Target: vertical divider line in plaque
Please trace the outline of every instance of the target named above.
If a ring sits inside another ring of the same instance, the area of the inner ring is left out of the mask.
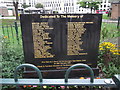
[[[53,26],[54,28],[54,33],[56,37],[55,38],[54,49],[55,47],[55,58],[56,60],[60,60],[61,56],[61,30],[60,23],[60,19],[56,17],[57,18],[54,18]]]
[[[61,51],[62,55],[62,60],[67,60],[66,56],[67,58],[67,20],[66,22],[67,18],[66,19],[61,17],[60,20],[61,24],[60,22],[61,32],[61,45],[62,53]]]

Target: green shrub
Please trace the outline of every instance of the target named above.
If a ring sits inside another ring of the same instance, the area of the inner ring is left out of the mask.
[[[98,49],[100,49],[99,53],[99,57],[97,58],[99,58],[98,65],[100,67],[102,75],[102,77],[109,78],[107,77],[111,77],[116,74],[120,74],[119,70],[120,72],[120,58],[119,60],[120,54],[120,50],[119,50],[117,45],[115,44],[113,44],[109,42],[104,42],[100,44],[100,48]]]
[[[14,71],[16,67],[23,63],[24,63],[23,57],[24,59],[22,45],[18,44],[14,45],[16,44],[11,45],[11,43],[6,39],[8,38],[3,38],[2,45],[2,63],[1,61],[2,67],[2,73],[1,74],[2,78],[14,78],[13,74],[14,76]],[[13,86],[9,85],[4,85],[3,84],[2,89],[5,90],[9,88],[13,88],[16,86],[11,85]]]
[[[103,14],[102,17],[102,19],[110,19],[110,16],[109,18],[107,14]]]
[[[5,78],[13,78],[14,71],[16,67],[22,63],[24,63],[23,58],[23,50],[21,45],[12,45],[14,46],[10,45],[9,46],[9,42],[5,42],[3,43],[2,52],[2,77]]]
[[[104,23],[103,21],[101,29],[101,35],[99,36],[101,36],[100,40],[103,41],[107,39],[115,38],[120,36],[120,33],[118,29],[117,28],[117,23]]]

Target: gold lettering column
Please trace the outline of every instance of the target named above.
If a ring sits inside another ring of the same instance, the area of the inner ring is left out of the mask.
[[[68,22],[68,31],[67,44],[67,55],[79,55],[83,54],[78,52],[84,50],[79,46],[82,45],[83,42],[81,40],[82,33],[83,35],[86,29],[84,28],[84,24],[86,23],[83,22]]]
[[[50,53],[46,51],[49,49],[50,49],[52,48],[48,45],[44,45],[47,44],[51,44],[48,42],[43,40],[46,39],[52,39],[49,37],[49,33],[45,33],[44,30],[47,29],[49,30],[54,28],[50,28],[48,25],[48,22],[42,22],[40,23],[32,23],[33,38],[34,48],[34,54],[35,58],[47,58],[52,57],[54,56]]]

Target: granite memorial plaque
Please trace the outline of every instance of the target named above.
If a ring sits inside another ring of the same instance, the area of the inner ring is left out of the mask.
[[[20,18],[22,31],[23,46],[24,50],[25,62],[33,64],[39,68],[43,73],[43,77],[48,78],[64,78],[64,72],[72,65],[78,63],[84,63],[92,67],[95,73],[98,73],[97,66],[97,60],[99,45],[102,16],[101,14],[22,14]],[[82,71],[86,74],[87,72],[83,69],[75,69],[71,75],[70,77],[76,76],[78,75],[79,76]],[[31,70],[26,70],[26,73],[32,73]]]

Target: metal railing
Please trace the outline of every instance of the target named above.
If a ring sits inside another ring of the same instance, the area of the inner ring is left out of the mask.
[[[117,29],[119,29],[120,27],[120,17],[118,17]]]
[[[20,24],[17,24],[17,22],[14,22],[14,24],[6,25],[2,25],[1,28],[3,34],[3,38],[8,41],[10,42],[8,43],[15,44],[21,44],[22,39],[21,36],[21,29]]]
[[[19,66],[15,69],[14,76],[14,78],[13,79],[5,78],[1,78],[0,80],[0,84],[7,85],[15,85],[17,86],[17,90],[19,85],[21,86],[26,85],[33,85],[44,86],[48,86],[52,85],[57,86],[76,86],[74,85],[81,86],[102,86],[111,87],[115,87],[119,90],[120,90],[120,82],[119,75],[115,76],[114,77],[113,79],[109,78],[111,79],[94,79],[94,75],[93,71],[88,65],[84,64],[83,64],[79,63],[81,64],[76,64],[72,66],[67,70],[65,75],[65,79],[44,79],[42,78],[42,74],[40,70],[35,66],[31,64],[23,64]],[[77,68],[75,67],[85,67],[90,73],[90,80],[88,79],[68,79],[68,76],[70,72],[73,68]],[[39,77],[39,79],[18,79],[17,77],[17,73],[19,69],[24,68],[24,67],[28,67],[34,69],[37,73]]]

